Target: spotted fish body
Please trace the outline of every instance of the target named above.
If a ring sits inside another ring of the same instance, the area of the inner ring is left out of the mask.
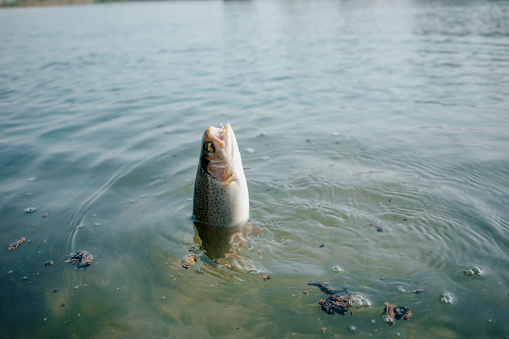
[[[230,124],[226,124],[225,129],[211,126],[206,130],[202,140],[202,146],[195,184],[193,210],[193,215],[196,220],[204,223],[222,226],[236,226],[244,224],[249,218],[249,198],[247,184],[243,170],[241,158],[236,139]]]

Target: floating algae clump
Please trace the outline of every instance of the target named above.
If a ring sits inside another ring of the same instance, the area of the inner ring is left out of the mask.
[[[392,326],[395,322],[395,320],[408,320],[411,316],[412,318],[412,313],[408,308],[394,305],[387,302],[385,302],[384,305],[384,309],[381,313],[382,316],[385,322]]]
[[[182,267],[186,269],[186,270],[194,265],[199,259],[195,254],[191,253],[184,256],[184,258],[182,260]]]
[[[69,258],[65,261],[74,265],[77,265],[78,268],[84,268],[90,266],[92,262],[93,258],[92,256],[83,252],[77,252],[75,253],[71,253]]]
[[[356,302],[356,298],[354,294],[350,293],[346,288],[341,290],[336,290],[329,287],[326,283],[316,282],[308,282],[308,285],[311,285],[319,287],[321,291],[330,296],[327,299],[318,301],[322,308],[322,310],[328,314],[332,314],[337,313],[343,315],[345,315],[349,307],[352,307],[352,304]]]
[[[16,249],[22,244],[26,241],[26,238],[24,237],[22,238],[16,242],[9,245],[8,250],[12,250]]]

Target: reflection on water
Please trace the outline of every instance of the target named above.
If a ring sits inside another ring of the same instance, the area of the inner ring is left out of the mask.
[[[196,245],[209,259],[218,264],[239,272],[246,273],[256,270],[255,264],[251,256],[247,251],[252,249],[251,237],[256,236],[263,231],[260,227],[253,223],[249,222],[242,225],[233,227],[219,226],[203,223],[196,221],[194,223],[195,235],[193,239]],[[261,257],[261,251],[257,253]]]

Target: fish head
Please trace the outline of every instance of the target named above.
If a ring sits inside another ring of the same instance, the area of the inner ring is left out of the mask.
[[[224,128],[217,128],[213,126],[209,127],[204,134],[202,142],[202,147],[200,161],[200,165],[210,176],[226,185],[236,179],[236,171],[238,167],[242,168],[240,154],[234,132],[228,122]]]

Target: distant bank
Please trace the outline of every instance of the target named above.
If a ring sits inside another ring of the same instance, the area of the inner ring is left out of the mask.
[[[34,6],[51,6],[66,5],[85,4],[107,2],[122,1],[124,0],[0,0],[0,7],[11,7]]]

